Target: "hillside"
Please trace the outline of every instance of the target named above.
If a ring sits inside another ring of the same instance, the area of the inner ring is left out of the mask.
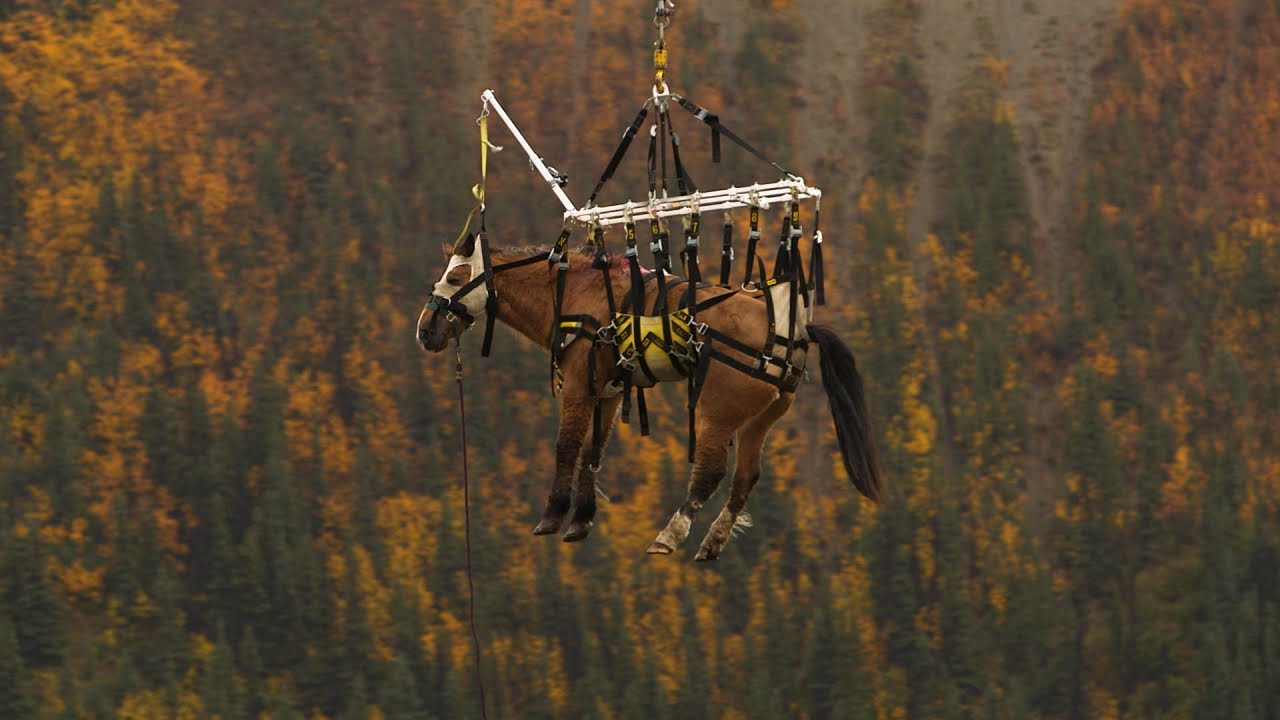
[[[819,316],[853,347],[866,382],[891,493],[872,506],[849,487],[820,384],[801,385],[795,408],[770,437],[763,480],[748,504],[756,523],[711,566],[693,565],[693,541],[669,558],[643,554],[686,486],[684,388],[651,394],[652,439],[622,425],[605,454],[603,507],[588,541],[576,545],[530,536],[552,479],[557,419],[540,350],[503,328],[487,361],[470,335],[464,340],[477,620],[490,718],[1280,718],[1280,339],[1280,83],[1280,0],[682,1],[671,32],[672,85],[823,190],[829,297]],[[570,176],[569,195],[582,201],[650,88],[651,3],[556,2],[112,0],[0,3],[0,718],[449,718],[478,716],[467,605],[459,434],[452,357],[423,354],[413,325],[471,204],[480,92],[492,87],[541,155]],[[497,245],[549,244],[560,230],[558,207],[504,131],[495,127],[487,225]],[[774,179],[768,168],[726,142],[723,164],[710,164],[707,130],[685,115],[676,119],[691,173],[705,187]],[[610,203],[645,192],[644,151],[634,149],[603,198]]]

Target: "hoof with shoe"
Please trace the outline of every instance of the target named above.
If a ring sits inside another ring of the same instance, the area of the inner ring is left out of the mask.
[[[653,554],[668,555],[674,552],[675,549],[659,541],[654,541],[645,552],[648,554]]]
[[[546,518],[544,517],[533,530],[533,535],[548,535],[558,532],[562,524],[563,518]]]
[[[593,521],[587,521],[583,522],[575,521],[568,528],[563,535],[562,540],[569,543],[581,541],[587,537],[593,525]]]

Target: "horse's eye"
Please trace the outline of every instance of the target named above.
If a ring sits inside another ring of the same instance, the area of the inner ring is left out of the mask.
[[[447,284],[453,287],[461,287],[463,283],[458,278],[449,277],[445,279]]]

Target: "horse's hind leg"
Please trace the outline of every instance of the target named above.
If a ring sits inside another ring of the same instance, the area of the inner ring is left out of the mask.
[[[787,412],[794,398],[792,393],[784,393],[758,415],[747,422],[739,433],[737,445],[735,469],[727,502],[709,529],[695,557],[695,561],[708,561],[717,558],[731,535],[735,525],[749,525],[751,517],[743,511],[748,498],[760,476],[762,450],[768,432],[772,425]]]
[[[691,476],[685,501],[646,551],[651,554],[671,554],[687,537],[694,517],[715,491],[726,473],[727,465],[727,447],[733,428],[730,424],[710,422],[705,414],[698,417],[697,439]]]
[[[622,397],[618,395],[601,401],[599,405],[599,413],[600,431],[599,444],[595,451],[595,466],[592,467],[592,453],[591,444],[594,431],[589,427],[574,487],[573,504],[574,510],[573,517],[562,538],[564,542],[575,542],[584,539],[590,531],[597,508],[596,481],[599,469],[599,457],[613,427]]]

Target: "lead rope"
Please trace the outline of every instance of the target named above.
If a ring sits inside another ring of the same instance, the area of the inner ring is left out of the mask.
[[[469,624],[474,647],[475,669],[475,678],[480,697],[481,711],[481,718],[487,720],[485,693],[481,668],[481,648],[475,618],[475,594],[473,580],[471,538],[469,516],[469,488],[468,453],[466,429],[465,403],[463,389],[463,371],[460,341],[455,337],[456,363],[456,379],[458,387],[463,471],[464,509],[464,529],[469,608]]]

